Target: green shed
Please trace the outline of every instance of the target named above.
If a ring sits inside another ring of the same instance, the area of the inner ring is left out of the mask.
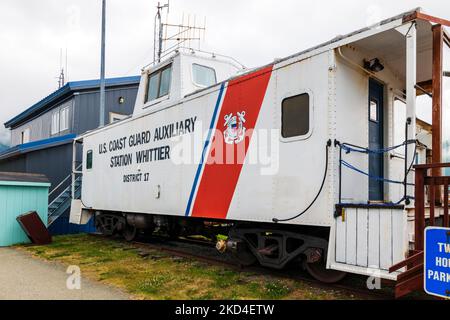
[[[9,246],[24,243],[30,243],[29,239],[15,218],[30,211],[36,211],[45,225],[47,225],[48,211],[48,196],[50,185],[49,181],[44,175],[0,172],[0,247]]]

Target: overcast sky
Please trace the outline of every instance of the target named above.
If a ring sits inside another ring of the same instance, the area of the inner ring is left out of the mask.
[[[285,0],[171,0],[169,22],[179,23],[183,14],[197,17],[197,21],[207,19],[206,39],[202,44],[202,49],[232,56],[247,66],[252,67],[267,63],[276,58],[283,57],[328,40],[339,34],[344,34],[421,5],[430,14],[450,19],[450,2],[441,0],[347,0],[333,1],[317,0],[313,1]],[[68,49],[68,76],[70,81],[99,78],[101,0],[0,0],[0,123],[3,123],[57,89],[57,79],[60,63],[60,48]],[[153,26],[157,0],[107,0],[107,77],[138,75],[140,68],[152,60],[153,50]],[[1,124],[0,141],[5,140],[5,130]]]

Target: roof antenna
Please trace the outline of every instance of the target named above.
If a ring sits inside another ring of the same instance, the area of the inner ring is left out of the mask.
[[[63,50],[61,47],[60,52],[60,73],[58,77],[58,89],[62,88],[65,84],[65,72],[64,68],[62,64],[63,57],[61,56],[63,55],[62,50]],[[67,64],[67,48],[66,50],[66,66]]]
[[[154,56],[153,63],[160,63],[162,58],[174,51],[183,48],[183,44],[187,45],[192,52],[191,41],[199,41],[199,51],[200,49],[200,41],[205,38],[206,22],[206,17],[205,17],[203,26],[198,26],[195,14],[192,22],[190,14],[187,15],[187,23],[185,23],[185,14],[183,13],[181,24],[170,24],[168,21],[168,17],[170,10],[170,2],[169,1],[163,6],[159,1],[157,7],[157,13],[155,17],[155,23],[154,28],[155,32],[154,37]],[[167,8],[166,23],[163,22],[162,11]]]
[[[67,79],[65,79],[67,83],[69,81],[68,70],[68,50],[66,46],[65,58],[66,62],[65,60],[65,78]]]
[[[167,4],[162,5],[159,1],[157,7],[157,13],[155,17],[155,24],[154,31],[155,29],[154,46],[154,61],[161,62],[161,58],[163,49],[164,33],[164,24],[162,21],[162,13],[163,9],[167,8],[167,13],[168,15],[170,6],[170,1],[168,0]],[[156,37],[156,33],[157,31],[157,35]],[[157,41],[158,39],[158,43],[156,43]]]

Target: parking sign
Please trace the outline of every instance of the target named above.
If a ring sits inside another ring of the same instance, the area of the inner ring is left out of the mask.
[[[425,231],[425,241],[424,264],[424,289],[428,294],[445,298],[450,298],[450,228],[428,227]]]

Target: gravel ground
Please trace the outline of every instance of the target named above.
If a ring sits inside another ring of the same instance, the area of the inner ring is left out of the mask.
[[[55,263],[50,263],[33,258],[26,253],[10,248],[0,248],[0,300],[120,300],[131,299],[128,295],[114,288],[87,280],[81,277],[81,290],[68,290],[66,283],[69,276],[63,266]]]

